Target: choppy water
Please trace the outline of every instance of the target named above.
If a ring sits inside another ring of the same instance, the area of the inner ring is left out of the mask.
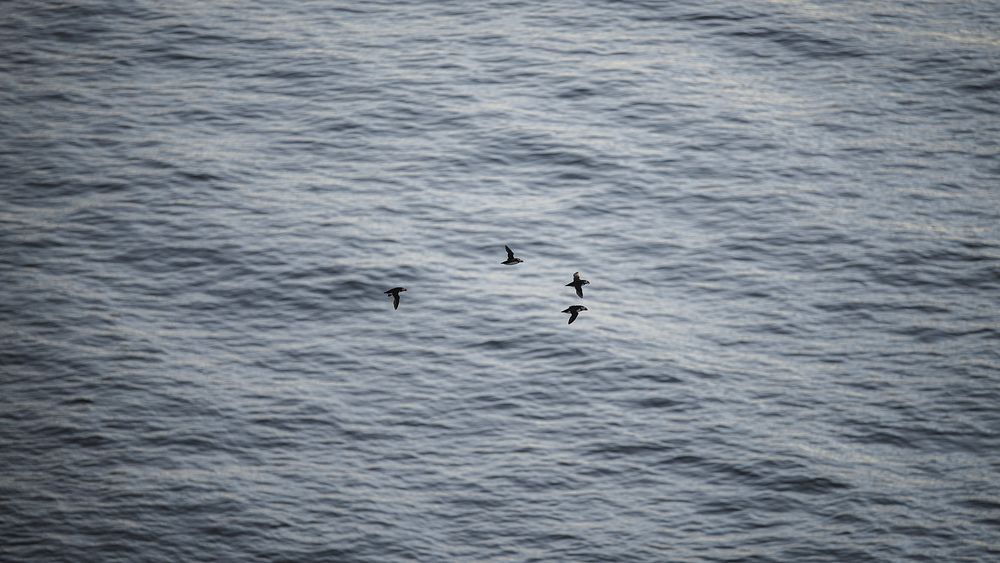
[[[1000,558],[1000,158],[1000,9],[993,1],[911,2],[702,1],[694,2],[42,2],[4,2],[0,19],[0,397],[0,558],[6,561],[990,561]],[[566,286],[575,270],[591,281],[582,301]],[[590,308],[571,326],[561,310],[579,302]],[[408,286],[396,311],[382,291]],[[506,243],[526,262],[501,267]]]

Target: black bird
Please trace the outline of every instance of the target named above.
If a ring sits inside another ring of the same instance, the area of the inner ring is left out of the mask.
[[[507,254],[507,259],[500,264],[511,265],[523,262],[523,260],[519,258],[515,257],[513,251],[509,247],[505,245],[505,247]]]
[[[581,298],[583,298],[583,292],[582,287],[591,283],[587,280],[581,279],[578,271],[573,274],[573,281],[565,286],[570,286],[575,288],[577,295]]]
[[[399,304],[400,300],[400,292],[404,292],[408,290],[403,287],[396,287],[384,292],[386,294],[391,296],[393,300],[394,309],[398,309]]]
[[[571,314],[567,324],[572,324],[576,319],[578,315],[581,311],[588,311],[587,307],[580,305],[573,305],[562,311],[562,312]]]

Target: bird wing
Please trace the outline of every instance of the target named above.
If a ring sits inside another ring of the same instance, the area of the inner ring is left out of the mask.
[[[398,292],[393,294],[393,301],[394,309],[398,309],[399,304],[400,300],[400,296]]]
[[[580,276],[579,272],[576,272],[573,274],[573,278],[574,282],[577,281],[579,281],[580,277]]]
[[[576,285],[575,287],[578,297],[583,298],[583,296],[582,285]]]
[[[508,259],[512,259],[514,258],[514,254],[512,250],[508,247],[510,246],[505,245],[505,247],[508,257]]]
[[[576,319],[578,315],[578,311],[574,310],[571,313],[567,324],[572,324]]]

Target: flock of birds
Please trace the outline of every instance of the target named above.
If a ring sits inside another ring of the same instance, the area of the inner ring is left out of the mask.
[[[565,285],[574,288],[578,297],[583,298],[583,286],[591,283],[589,281],[581,278],[579,272],[573,273],[573,281]],[[588,310],[587,307],[580,305],[573,305],[562,311],[564,313],[568,313],[570,316],[567,324],[572,324],[577,318],[580,312]],[[392,298],[394,309],[398,309],[400,301],[400,293],[408,290],[404,287],[395,287],[383,292]],[[505,249],[507,253],[507,259],[500,263],[504,265],[515,265],[524,261],[514,256],[513,252],[509,246],[505,245]]]

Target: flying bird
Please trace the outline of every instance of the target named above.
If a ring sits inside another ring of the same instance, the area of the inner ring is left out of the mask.
[[[400,300],[400,292],[404,292],[408,290],[403,287],[396,287],[384,292],[386,294],[392,296],[394,309],[398,309],[399,304]]]
[[[582,287],[591,283],[587,280],[581,279],[579,272],[575,272],[573,275],[573,281],[565,286],[570,286],[575,288],[577,295],[581,298],[583,298],[583,292]]]
[[[564,313],[569,313],[570,315],[569,319],[567,324],[572,324],[576,319],[581,311],[588,311],[587,307],[580,305],[573,305],[562,311]]]
[[[511,265],[523,262],[523,260],[519,258],[515,257],[513,251],[509,247],[505,245],[505,247],[507,254],[507,259],[500,264]]]

